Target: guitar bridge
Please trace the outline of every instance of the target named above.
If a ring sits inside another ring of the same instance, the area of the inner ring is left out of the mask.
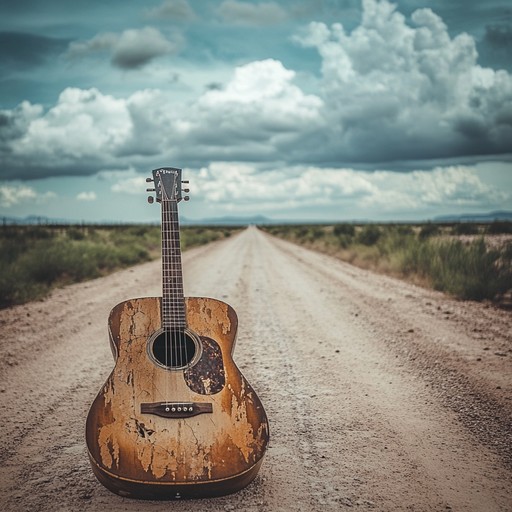
[[[213,412],[213,407],[211,403],[177,402],[160,402],[156,403],[141,403],[141,413],[146,414],[152,414],[167,418],[186,418],[195,416],[201,414]]]

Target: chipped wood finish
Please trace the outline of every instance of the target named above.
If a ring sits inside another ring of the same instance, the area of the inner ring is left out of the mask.
[[[207,395],[214,394],[222,390],[225,385],[225,380],[224,367],[222,357],[222,352],[218,344],[212,339],[202,335],[200,338],[202,346],[202,354],[200,360],[192,367],[184,372],[185,380],[189,388],[197,393]]]
[[[168,370],[157,365],[149,357],[147,351],[148,338],[162,326],[160,298],[141,298],[126,301],[115,306],[109,317],[110,340],[116,361],[114,369],[91,406],[86,425],[86,440],[94,472],[100,481],[111,490],[123,495],[141,498],[197,497],[225,494],[235,491],[246,485],[256,476],[268,442],[268,422],[261,402],[232,359],[237,327],[236,313],[230,306],[218,300],[206,298],[185,298],[187,327],[200,337],[214,341],[205,345],[202,356],[208,357],[198,367],[189,386],[183,370]],[[153,414],[141,414],[141,403],[167,402],[212,403],[212,412],[186,418],[166,418]]]

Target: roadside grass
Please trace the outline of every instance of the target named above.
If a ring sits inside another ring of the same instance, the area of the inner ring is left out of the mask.
[[[407,279],[413,282],[445,292],[462,299],[499,301],[512,290],[512,239],[497,248],[488,246],[486,236],[512,233],[512,222],[497,222],[487,225],[470,223],[409,225],[395,224],[378,225],[374,224],[299,225],[267,226],[262,228],[269,233],[332,255],[357,266]]]
[[[0,309],[44,297],[52,288],[102,276],[119,269],[154,259],[160,256],[160,227],[144,225],[125,225],[121,226],[1,226],[0,231]],[[180,228],[182,250],[232,235],[233,227],[187,227]]]

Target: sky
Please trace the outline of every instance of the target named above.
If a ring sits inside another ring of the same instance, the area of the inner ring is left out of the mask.
[[[180,215],[192,220],[229,216],[264,216],[277,220],[337,221],[358,220],[391,221],[421,221],[443,215],[512,210],[512,6],[509,0],[337,0],[273,1],[223,0],[112,0],[105,2],[54,0],[0,0],[0,217],[42,216],[88,222],[157,222],[160,208],[146,203],[146,179],[156,167],[180,167],[189,183],[191,201],[180,204]]]

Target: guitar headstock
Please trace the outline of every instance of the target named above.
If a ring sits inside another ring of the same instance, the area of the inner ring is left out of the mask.
[[[182,196],[182,192],[189,192],[189,188],[181,189],[182,185],[189,182],[181,180],[182,170],[177,168],[167,167],[159,168],[152,171],[153,178],[147,178],[145,182],[154,182],[155,188],[146,190],[149,192],[155,192],[155,199],[151,196],[148,197],[148,202],[153,203],[154,199],[158,202],[179,202],[182,200],[189,201],[189,196]]]

